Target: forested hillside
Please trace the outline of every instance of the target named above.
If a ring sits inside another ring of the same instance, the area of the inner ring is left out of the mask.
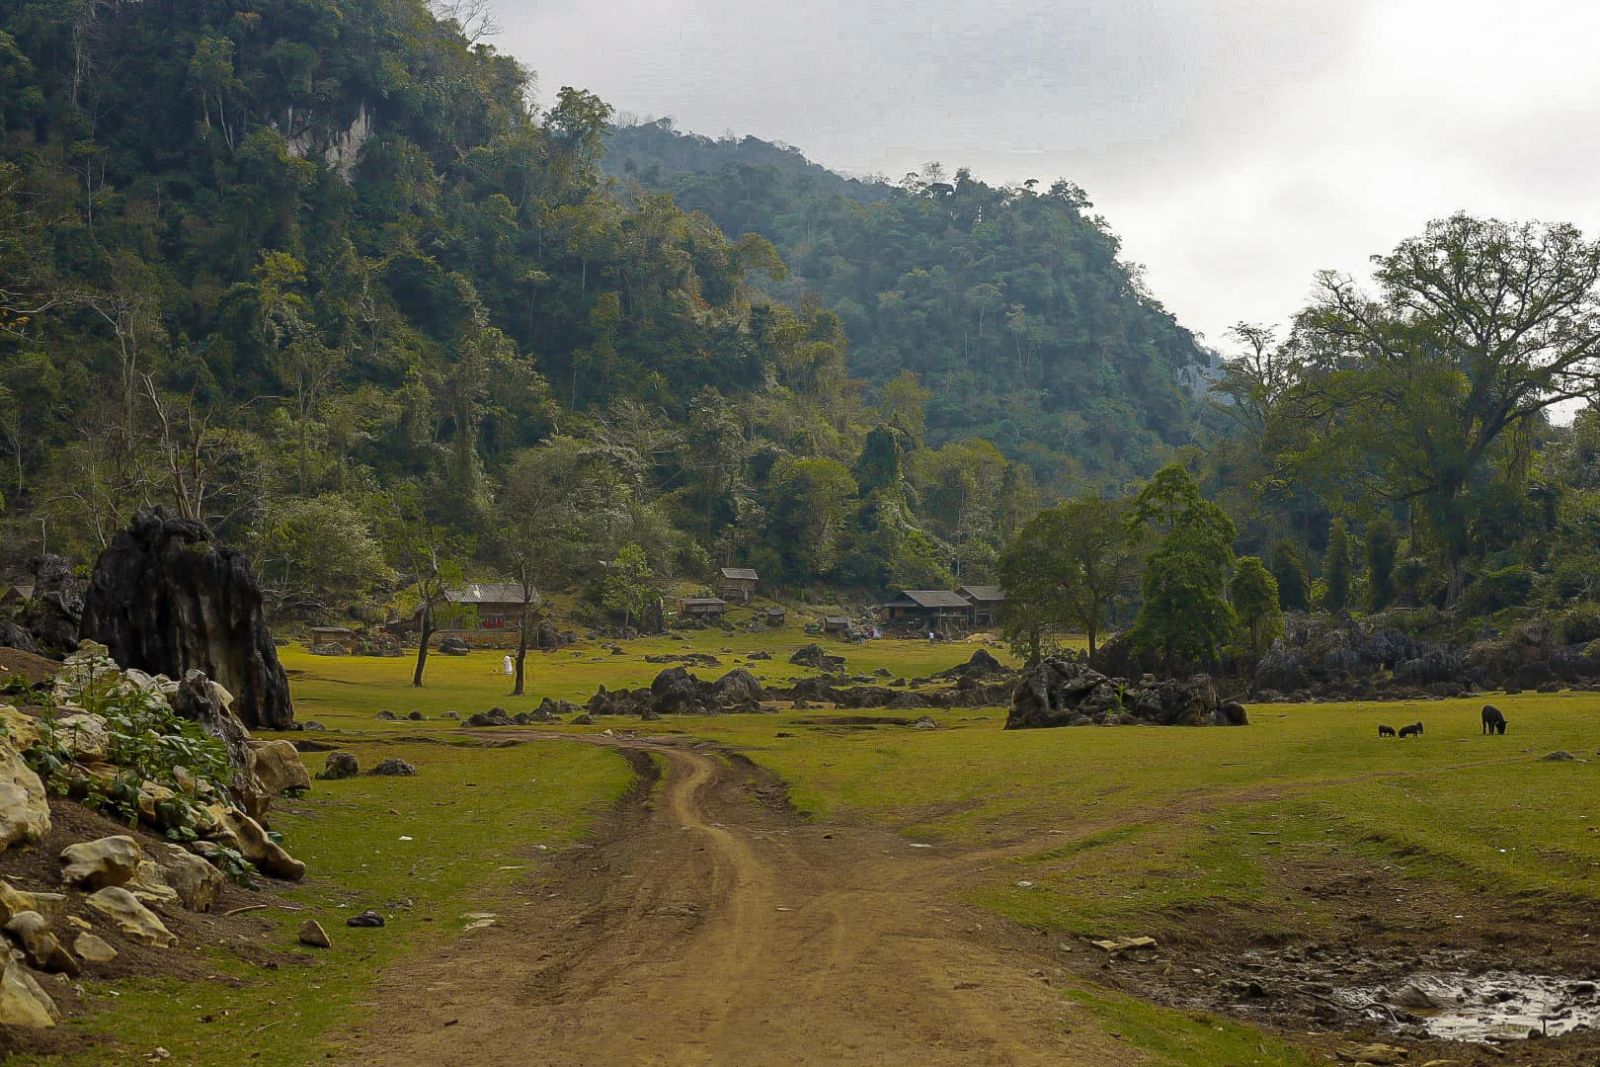
[[[864,398],[848,374],[847,322],[792,283],[773,245],[650,190],[611,183],[599,171],[611,110],[591,93],[562,88],[547,111],[530,106],[531,72],[463,35],[419,0],[254,0],[248,3],[4,0],[0,15],[0,431],[8,563],[47,549],[89,560],[137,507],[156,503],[205,521],[254,552],[278,605],[318,613],[429,573],[468,571],[581,590],[618,616],[664,578],[705,576],[715,563],[755,564],[776,582],[922,586],[988,575],[1000,545],[1036,505],[1031,471],[954,427],[943,379],[934,395],[868,343],[885,386]],[[937,361],[968,357],[981,378],[984,355],[939,343]],[[973,340],[995,337],[999,313],[986,312]],[[925,410],[931,402],[940,423],[925,440]],[[915,347],[941,330],[933,325],[904,340]],[[918,197],[916,212],[944,209]]]
[[[935,441],[979,433],[1013,456],[1024,457],[1045,480],[1069,488],[1089,483],[1111,484],[1153,471],[1171,447],[1193,439],[1197,408],[1190,388],[1210,358],[1142,286],[1136,272],[1121,261],[1118,241],[1078,187],[1069,182],[994,188],[961,169],[950,177],[935,165],[896,184],[841,179],[796,152],[752,137],[717,141],[679,133],[665,121],[617,128],[611,135],[607,168],[621,178],[669,192],[687,209],[706,212],[726,233],[756,233],[774,242],[792,270],[792,293],[815,291],[843,323],[851,342],[850,371],[878,385],[909,369],[930,389],[929,431]]]

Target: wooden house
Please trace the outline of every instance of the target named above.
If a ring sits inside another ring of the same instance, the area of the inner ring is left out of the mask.
[[[848,616],[830,615],[823,618],[823,633],[830,634],[848,635],[851,631],[851,624]]]
[[[974,624],[979,627],[999,626],[1006,597],[1003,589],[999,586],[985,585],[963,586],[958,591],[974,608]]]
[[[785,623],[787,615],[786,610],[782,607],[774,606],[766,609],[764,616],[767,625],[775,627],[781,626]]]
[[[516,630],[520,625],[525,604],[538,604],[538,596],[526,600],[521,583],[471,583],[463,586],[445,590],[443,609],[435,609],[443,625],[452,615],[475,620],[473,625],[441,626],[442,629]],[[452,612],[450,608],[462,609]]]
[[[347,655],[353,652],[358,635],[352,630],[344,627],[314,627],[310,630],[312,647],[328,646],[341,648]]]
[[[726,613],[727,602],[720,598],[712,597],[690,597],[679,600],[679,618],[719,619]]]
[[[885,620],[888,624],[912,625],[932,631],[951,629],[969,628],[974,624],[975,611],[972,603],[958,593],[940,590],[903,590],[879,606]]]
[[[758,580],[757,571],[749,568],[725,567],[720,570],[717,586],[718,596],[728,601],[735,601],[747,605],[754,595]]]

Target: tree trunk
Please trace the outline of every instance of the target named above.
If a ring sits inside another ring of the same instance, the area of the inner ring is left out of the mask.
[[[520,624],[519,643],[515,663],[515,672],[513,689],[510,695],[515,696],[524,696],[525,672],[525,662],[528,646],[528,629],[530,617],[529,607],[525,602],[522,609]]]
[[[418,651],[412,683],[413,687],[419,688],[423,686],[424,676],[430,641],[433,633],[433,621],[431,604],[425,603],[422,614],[420,637]]]

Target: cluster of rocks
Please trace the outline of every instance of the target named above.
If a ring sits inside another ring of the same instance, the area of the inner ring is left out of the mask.
[[[1067,726],[1132,724],[1174,726],[1247,725],[1247,710],[1238,703],[1220,701],[1211,679],[1203,674],[1184,679],[1159,680],[1148,674],[1137,681],[1108,677],[1079,660],[1051,657],[1024,672],[1013,693],[1005,729],[1045,728]]]
[[[43,842],[52,831],[52,812],[45,782],[35,768],[45,769],[54,788],[101,806],[111,797],[148,832],[194,838],[183,845],[164,842],[148,849],[129,833],[69,844],[59,852],[61,893],[26,892],[0,879],[0,923],[8,940],[0,956],[0,1025],[53,1026],[60,1013],[29,970],[76,975],[84,963],[110,963],[118,952],[94,926],[133,942],[166,947],[177,941],[161,918],[176,908],[207,912],[226,881],[225,869],[241,875],[240,859],[269,876],[298,881],[307,869],[270,837],[264,824],[271,799],[310,788],[310,779],[292,743],[254,739],[234,710],[234,698],[223,686],[193,670],[181,682],[135,670],[120,670],[101,645],[86,641],[61,667],[50,693],[32,697],[40,707],[0,705],[0,852]],[[153,707],[193,721],[226,753],[227,781],[216,781],[178,763],[160,770],[120,765],[117,736],[129,709]]]
[[[649,721],[671,714],[710,714],[759,711],[767,695],[760,682],[748,671],[741,668],[730,671],[714,681],[702,680],[680,665],[661,671],[648,688],[608,690],[603,686],[590,698],[583,710],[590,716],[613,715],[633,715]]]
[[[826,653],[822,647],[814,643],[802,647],[790,656],[789,663],[812,668],[828,673],[839,673],[845,669],[845,658]]]
[[[1573,640],[1568,627],[1544,618],[1523,623],[1509,632],[1464,644],[1428,641],[1400,629],[1382,615],[1355,620],[1293,614],[1285,620],[1285,632],[1255,667],[1251,683],[1257,699],[1410,699],[1458,696],[1485,689],[1557,691],[1566,688],[1590,687],[1600,683],[1600,640]]]
[[[578,708],[566,701],[554,701],[547,697],[532,711],[512,714],[502,707],[491,708],[487,712],[475,713],[464,720],[463,726],[476,728],[517,725],[545,725],[559,722],[577,712]]]
[[[317,779],[330,781],[354,778],[361,773],[358,758],[352,753],[340,750],[328,753],[323,770],[317,774]],[[386,777],[404,777],[415,776],[418,772],[414,765],[402,759],[392,757],[381,760],[368,773],[373,776]]]

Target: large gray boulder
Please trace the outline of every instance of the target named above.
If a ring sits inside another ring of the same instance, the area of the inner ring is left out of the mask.
[[[61,658],[74,650],[79,637],[81,616],[84,609],[81,580],[73,576],[70,563],[62,556],[46,555],[32,559],[30,566],[34,579],[33,591],[17,620],[22,630],[31,636],[32,649],[20,644],[13,646]]]
[[[263,614],[261,591],[247,558],[235,550],[215,544],[208,529],[198,521],[169,518],[160,508],[138,512],[130,528],[118,534],[97,562],[83,609],[81,636],[103,643],[119,665],[179,679],[197,668],[234,695],[233,712],[249,727],[287,728],[294,718],[288,685]]]

